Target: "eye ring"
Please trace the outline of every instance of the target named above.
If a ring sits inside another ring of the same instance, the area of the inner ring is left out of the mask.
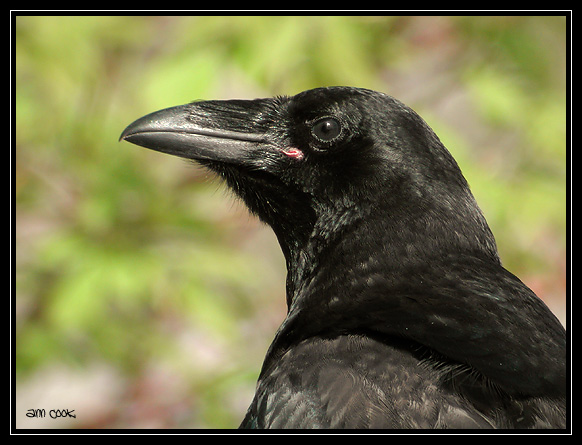
[[[321,142],[330,142],[336,139],[340,136],[342,129],[340,123],[337,119],[330,117],[325,117],[318,120],[313,124],[311,128],[311,132],[314,138]]]

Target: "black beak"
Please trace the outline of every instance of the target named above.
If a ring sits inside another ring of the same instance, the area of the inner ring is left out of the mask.
[[[264,115],[265,99],[251,101],[235,100],[194,102],[190,104],[168,108],[147,115],[130,124],[121,134],[120,139],[151,149],[188,159],[217,161],[235,164],[243,164],[259,147],[267,145],[265,134],[267,128],[258,124],[257,115]]]

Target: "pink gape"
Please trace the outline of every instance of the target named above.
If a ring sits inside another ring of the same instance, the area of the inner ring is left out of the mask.
[[[301,150],[294,148],[290,147],[286,149],[283,149],[280,151],[289,157],[292,158],[299,160],[303,160],[304,154]]]

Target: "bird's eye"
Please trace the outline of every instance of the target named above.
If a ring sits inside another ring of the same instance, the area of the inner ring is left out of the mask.
[[[331,141],[339,136],[341,132],[341,128],[340,124],[336,119],[327,117],[317,121],[312,127],[311,131],[314,137],[321,141],[326,142]]]

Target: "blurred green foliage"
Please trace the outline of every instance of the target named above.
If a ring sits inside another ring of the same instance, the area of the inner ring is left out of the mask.
[[[199,99],[288,95],[322,85],[350,85],[371,88],[392,94],[417,110],[433,127],[460,164],[496,236],[504,264],[535,290],[565,323],[566,253],[566,17],[182,17],[20,16],[15,18],[16,167],[13,178],[16,209],[16,372],[19,394],[25,394],[29,380],[55,363],[75,374],[101,362],[115,370],[110,379],[123,382],[98,411],[80,417],[68,427],[191,427],[236,428],[249,404],[264,352],[284,314],[284,263],[273,236],[244,212],[206,172],[183,161],[116,141],[123,128],[137,117],[158,109]]]

